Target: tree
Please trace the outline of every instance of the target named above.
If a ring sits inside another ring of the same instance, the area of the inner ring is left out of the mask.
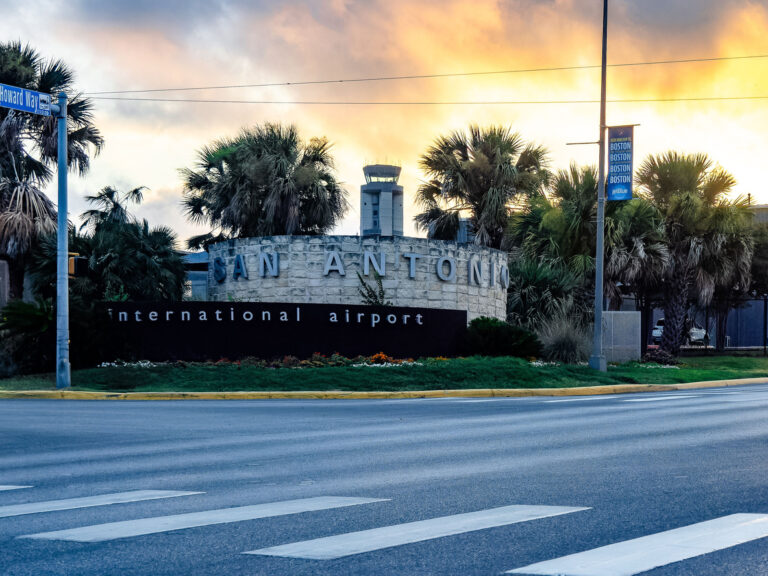
[[[87,276],[72,280],[71,292],[85,305],[91,301],[108,300],[134,300],[138,301],[177,300],[182,299],[185,277],[184,263],[181,256],[175,248],[176,236],[170,228],[163,226],[151,227],[146,220],[139,221],[130,214],[126,205],[128,201],[140,202],[142,187],[122,194],[113,187],[106,187],[95,195],[87,197],[88,202],[99,207],[83,212],[85,234],[72,227],[69,232],[70,248],[89,260]],[[40,248],[33,260],[32,271],[38,293],[42,296],[52,296],[55,287],[56,267],[55,263],[56,245],[55,234],[41,238]]]
[[[536,331],[548,320],[558,316],[572,315],[583,318],[585,311],[578,306],[574,294],[579,284],[579,280],[559,262],[552,262],[513,256],[509,262],[510,283],[507,299],[507,321],[530,330]]]
[[[330,143],[324,138],[312,138],[308,144],[302,142],[295,126],[267,123],[250,129],[243,129],[236,138],[220,140],[199,150],[196,169],[182,169],[185,189],[183,205],[190,220],[212,226],[210,233],[191,238],[188,243],[191,249],[229,238],[272,235],[320,235],[326,233],[339,222],[348,208],[347,193],[336,178]]]
[[[458,230],[460,216],[468,215],[476,244],[497,248],[501,246],[513,202],[518,195],[534,195],[539,193],[549,176],[546,166],[546,150],[542,147],[524,143],[522,137],[508,128],[493,126],[486,129],[472,124],[467,132],[459,131],[438,138],[421,158],[420,165],[429,180],[419,187],[417,201],[423,211],[415,217],[417,226],[436,239],[454,239]]]
[[[568,292],[576,296],[577,309],[589,313],[594,286],[596,235],[597,181],[596,168],[589,166],[583,168],[573,163],[568,170],[561,170],[555,176],[546,194],[529,198],[523,208],[512,215],[507,232],[508,241],[519,248],[530,262],[539,262],[540,267],[565,267],[574,278],[574,287]],[[661,215],[655,207],[645,200],[637,198],[629,201],[611,202],[606,206],[605,244],[606,248],[604,285],[606,297],[616,306],[620,305],[624,293],[628,291],[635,294],[637,308],[643,312],[648,323],[650,297],[660,285],[662,271],[667,266],[668,258]]]
[[[39,237],[55,229],[56,213],[53,205],[41,191],[52,175],[51,165],[56,162],[58,152],[57,119],[0,108],[0,258],[8,260],[11,279],[11,296],[17,298],[22,296],[24,269],[28,254]],[[68,101],[68,166],[83,174],[89,169],[91,149],[98,153],[104,142],[98,130],[93,126],[92,101],[73,92],[74,73],[60,60],[43,60],[35,50],[18,42],[0,43],[0,82],[53,95],[63,91],[72,96]]]
[[[689,298],[693,295],[701,306],[709,305],[719,285],[730,290],[743,284],[748,276],[752,253],[750,214],[746,200],[729,201],[727,197],[735,183],[733,176],[716,165],[704,154],[686,155],[672,151],[656,156],[649,156],[638,169],[637,176],[641,194],[657,208],[664,218],[665,240],[669,254],[669,264],[663,275],[663,291],[665,322],[661,349],[676,356],[687,335],[686,317]]]

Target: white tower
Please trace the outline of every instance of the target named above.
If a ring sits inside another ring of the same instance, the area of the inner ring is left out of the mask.
[[[403,187],[397,185],[398,180],[401,170],[400,166],[378,165],[368,165],[363,168],[367,184],[361,186],[361,221],[360,226],[361,236],[403,236]]]

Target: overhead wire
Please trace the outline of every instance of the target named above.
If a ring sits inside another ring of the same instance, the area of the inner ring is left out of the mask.
[[[300,81],[201,86],[103,91],[85,92],[86,96],[96,96],[128,94],[233,89],[275,87],[351,83],[358,83],[388,81],[480,76],[579,70],[598,69],[602,66],[598,65],[581,65],[486,71],[383,76],[355,78]],[[768,58],[768,54],[757,54],[753,55],[729,56],[632,62],[608,64],[611,68],[712,62],[757,59],[763,59]]]
[[[243,100],[209,99],[165,98],[141,98],[113,96],[90,97],[91,100],[103,100],[141,102],[170,103],[209,103],[232,104],[278,105],[356,106],[398,106],[467,105],[566,105],[599,104],[600,100],[596,99],[570,100],[522,100],[452,101],[335,101],[309,100]],[[694,97],[666,98],[642,98],[608,99],[608,103],[620,104],[625,103],[661,103],[715,101],[741,101],[764,100],[768,99],[768,95],[752,96]]]

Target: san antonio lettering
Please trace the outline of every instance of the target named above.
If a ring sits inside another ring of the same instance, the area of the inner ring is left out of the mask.
[[[506,290],[509,286],[509,271],[505,265],[497,266],[496,261],[491,259],[490,266],[485,266],[480,257],[472,255],[467,262],[467,281],[469,285],[485,285],[487,276],[487,286]],[[385,252],[375,254],[367,249],[362,255],[362,275],[367,276],[374,272],[383,278],[387,275],[387,261]],[[258,276],[263,277],[280,277],[279,253],[258,252]],[[457,267],[456,258],[449,256],[443,256],[436,259],[434,271],[440,281],[451,283],[455,282],[457,277]],[[326,250],[324,261],[323,278],[334,274],[347,276],[343,258],[337,249]],[[233,257],[232,280],[249,279],[245,258],[241,253]],[[399,255],[407,262],[409,279],[416,279],[417,263],[426,258],[424,254],[406,252]],[[213,263],[213,276],[217,283],[223,283],[227,277],[227,265],[223,258],[215,257]]]

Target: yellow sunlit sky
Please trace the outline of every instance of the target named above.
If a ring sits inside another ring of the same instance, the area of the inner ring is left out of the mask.
[[[48,58],[61,58],[76,71],[78,88],[84,92],[267,83],[599,65],[602,0],[535,0],[415,1],[404,0],[166,1],[109,2],[89,0],[21,2],[0,0],[0,41],[22,40]],[[475,123],[509,125],[526,139],[547,146],[553,169],[597,162],[597,146],[566,146],[568,142],[597,140],[599,109],[597,104],[524,104],[340,105],[149,102],[95,99],[95,121],[106,141],[88,176],[70,178],[70,209],[73,220],[86,208],[83,197],[109,184],[124,189],[143,185],[150,189],[136,215],[175,228],[181,240],[204,230],[185,221],[180,208],[182,186],[178,169],[194,165],[197,149],[216,139],[235,135],[240,128],[271,120],[296,124],[304,137],[326,136],[333,142],[338,174],[350,193],[351,209],[336,233],[355,234],[359,227],[359,192],[365,163],[390,162],[402,165],[401,183],[406,191],[406,234],[418,234],[410,221],[417,209],[411,201],[423,176],[418,167],[419,157],[437,136]],[[743,0],[610,0],[608,63],[768,55],[768,2]],[[755,203],[768,203],[764,182],[765,149],[768,142],[768,100],[608,103],[607,124],[636,124],[635,166],[648,154],[670,150],[706,153],[737,178],[736,194],[751,194]],[[439,78],[192,91],[129,95],[135,97],[278,101],[323,101],[450,102],[598,100],[600,68],[587,69]],[[721,61],[609,68],[608,100],[768,96],[768,57]]]

